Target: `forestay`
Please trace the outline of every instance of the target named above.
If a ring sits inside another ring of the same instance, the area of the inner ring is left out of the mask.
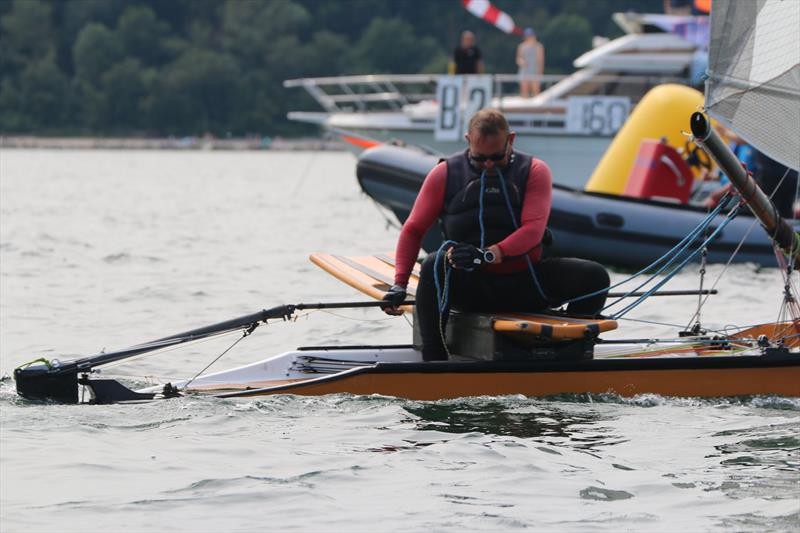
[[[767,155],[792,169],[800,169],[800,92],[800,2],[793,0],[714,0],[712,8],[708,74],[709,78],[706,84],[705,103],[707,112],[740,135]]]

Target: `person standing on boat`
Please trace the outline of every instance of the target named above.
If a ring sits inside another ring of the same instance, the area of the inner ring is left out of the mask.
[[[429,255],[422,265],[416,296],[416,312],[422,338],[422,351],[424,360],[445,360],[447,352],[442,339],[450,306],[467,311],[496,312],[534,312],[561,305],[571,299],[606,289],[609,285],[609,277],[604,267],[594,262],[572,258],[542,258],[542,247],[551,206],[552,180],[550,169],[544,161],[512,149],[515,137],[502,113],[493,109],[483,109],[471,118],[466,136],[468,148],[439,163],[426,177],[409,216],[401,230],[396,249],[395,284],[385,296],[384,312],[398,314],[398,307],[406,298],[406,287],[425,233],[439,219],[449,242],[440,252]],[[594,315],[600,312],[606,299],[605,291],[591,297],[570,303],[567,310],[575,315]],[[445,263],[451,268],[447,296],[449,303],[440,314],[437,284],[441,287],[447,275]]]
[[[516,62],[519,68],[518,72],[520,80],[520,93],[523,98],[539,95],[541,89],[540,81],[543,73],[544,63],[544,46],[537,40],[536,35],[533,29],[529,27],[524,30],[524,41],[518,45],[516,53]]]
[[[484,74],[484,66],[480,50],[475,44],[475,35],[469,31],[464,31],[461,35],[460,44],[454,51],[452,59],[453,68],[451,69],[454,74]]]

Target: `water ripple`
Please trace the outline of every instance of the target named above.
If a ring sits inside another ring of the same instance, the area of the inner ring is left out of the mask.
[[[601,487],[591,486],[581,490],[579,494],[582,499],[602,501],[612,501],[629,499],[635,496],[627,491],[606,489]]]
[[[545,531],[800,531],[798,496],[800,398],[756,397],[713,399],[577,394],[540,398],[508,396],[422,402],[379,396],[268,397],[251,400],[192,398],[123,406],[66,406],[18,399],[10,372],[36,354],[88,353],[104,346],[125,346],[283,302],[357,300],[354,292],[307,262],[307,254],[318,249],[350,256],[393,248],[397,234],[358,190],[351,154],[119,152],[3,150],[0,327],[0,471],[2,478],[0,529],[7,531],[114,531],[123,526],[132,531],[417,531],[501,531],[524,528]],[[411,331],[404,319],[387,319],[378,311],[346,311],[314,314],[287,326],[263,328],[227,355],[219,366],[238,366],[297,346],[329,343],[408,342]],[[747,317],[773,316],[783,285],[777,273],[733,264],[704,314],[722,324],[739,322],[746,301]],[[119,368],[125,376],[182,376],[224,349],[198,344]],[[642,313],[658,322],[685,315],[685,299],[645,304]],[[320,178],[295,189],[310,156]],[[653,325],[626,324],[626,336],[653,336]],[[678,274],[675,282],[696,287],[696,271]],[[722,265],[707,265],[710,278],[722,273]],[[301,208],[321,216],[293,216]]]

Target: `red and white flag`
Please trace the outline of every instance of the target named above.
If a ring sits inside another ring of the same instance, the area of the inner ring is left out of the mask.
[[[521,28],[517,27],[510,16],[493,5],[487,0],[462,0],[464,7],[471,13],[476,16],[493,25],[505,33],[519,35],[523,33]]]

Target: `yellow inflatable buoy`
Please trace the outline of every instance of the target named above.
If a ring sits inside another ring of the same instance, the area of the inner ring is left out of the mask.
[[[613,194],[623,194],[627,182],[643,139],[666,139],[668,144],[676,148],[683,149],[688,139],[682,132],[688,130],[689,118],[692,113],[703,109],[704,97],[702,93],[690,87],[676,84],[664,84],[651,89],[640,101],[633,110],[627,121],[619,131],[595,169],[585,187],[585,191]],[[693,169],[696,178],[699,174],[698,169]],[[694,149],[693,142],[689,148]]]

